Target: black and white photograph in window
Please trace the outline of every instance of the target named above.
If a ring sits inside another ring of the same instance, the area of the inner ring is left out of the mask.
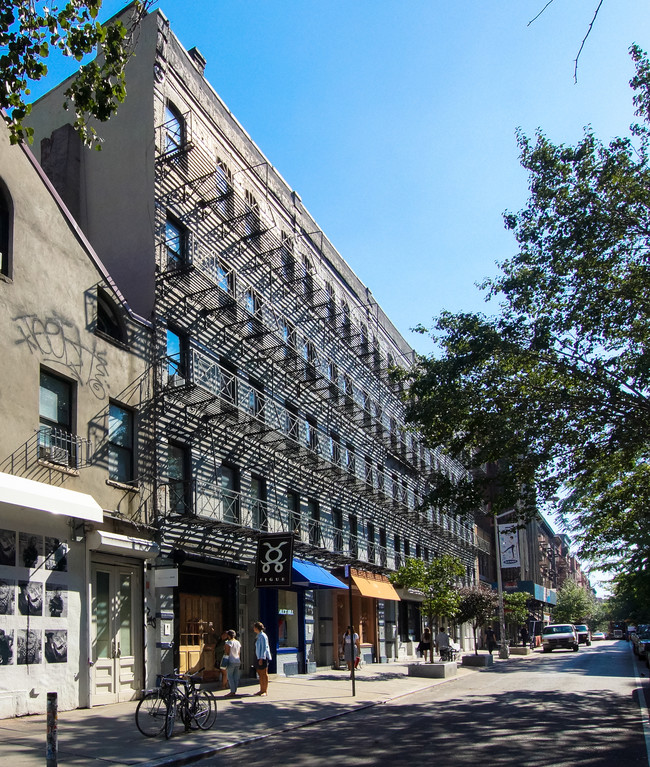
[[[8,630],[0,629],[0,666],[13,665],[14,661],[14,630]]]
[[[16,532],[13,530],[0,529],[0,565],[7,566],[16,566]]]
[[[48,582],[46,586],[45,615],[52,617],[67,617],[68,611],[68,591],[66,586]]]
[[[42,616],[43,612],[43,583],[32,581],[19,581],[18,584],[19,589],[18,600],[19,613],[24,616]]]
[[[45,566],[47,570],[63,572],[67,572],[67,563],[68,545],[66,541],[62,541],[58,538],[54,537],[45,536]]]
[[[0,579],[0,615],[13,615],[15,612],[15,580]]]
[[[51,630],[45,629],[45,638],[46,638],[44,650],[45,654],[45,658],[48,663],[63,663],[67,662],[67,651],[68,643],[66,630]]]
[[[43,562],[43,537],[29,533],[19,532],[19,565],[28,568],[35,568]]]
[[[40,664],[42,661],[42,635],[40,630],[28,629],[17,631],[17,665],[27,665]]]

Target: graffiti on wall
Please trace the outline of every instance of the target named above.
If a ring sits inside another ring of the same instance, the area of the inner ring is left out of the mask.
[[[17,344],[26,344],[32,354],[39,354],[45,362],[56,362],[65,366],[71,375],[82,385],[87,385],[99,400],[106,398],[107,359],[105,354],[97,349],[95,343],[89,344],[83,341],[81,333],[78,327],[58,317],[50,316],[43,319],[34,314],[27,314],[12,318],[20,334]]]

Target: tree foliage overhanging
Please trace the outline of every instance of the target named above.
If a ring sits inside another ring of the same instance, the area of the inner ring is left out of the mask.
[[[130,22],[126,26],[118,20],[103,25],[97,19],[103,0],[69,0],[61,4],[21,0],[17,2],[0,2],[0,99],[0,106],[13,143],[31,139],[32,130],[22,123],[32,110],[29,102],[30,84],[47,76],[49,58],[53,55],[62,55],[80,62],[89,54],[100,51],[102,55],[83,65],[65,92],[65,108],[72,104],[76,115],[74,126],[86,144],[97,143],[97,134],[90,121],[94,119],[101,121],[109,119],[126,96],[125,79],[125,66],[133,52],[135,31],[153,0],[134,0]]]
[[[576,146],[556,145],[540,132],[534,140],[518,134],[522,165],[529,172],[529,200],[524,210],[505,214],[505,223],[516,239],[518,252],[501,265],[500,275],[483,283],[486,299],[499,302],[497,314],[442,312],[430,331],[441,353],[420,358],[414,370],[398,374],[408,381],[407,418],[423,432],[430,445],[441,446],[466,466],[474,478],[453,482],[440,471],[429,503],[469,514],[489,500],[495,513],[518,506],[524,514],[533,515],[540,504],[555,503],[580,542],[581,555],[607,566],[625,548],[629,570],[648,569],[650,488],[650,68],[646,54],[634,45],[630,50],[637,71],[631,83],[638,120],[628,135],[604,144],[588,128]],[[484,472],[484,466],[498,465],[498,471]]]

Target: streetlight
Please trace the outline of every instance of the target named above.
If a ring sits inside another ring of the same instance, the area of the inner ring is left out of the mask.
[[[501,565],[501,555],[499,534],[497,521],[503,517],[515,512],[512,510],[494,516],[494,526],[497,576],[498,608],[501,641],[499,651],[499,659],[509,659],[509,649],[506,638],[505,619]]]

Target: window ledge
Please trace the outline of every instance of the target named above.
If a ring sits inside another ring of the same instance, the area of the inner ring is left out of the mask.
[[[128,343],[109,334],[95,328],[94,335],[112,344],[121,349],[129,351],[130,347]]]
[[[109,479],[105,480],[106,485],[123,490],[130,492],[135,493],[139,491],[139,486],[137,485],[125,483]]]
[[[42,466],[58,471],[69,476],[79,476],[79,470],[68,467],[58,464],[39,458],[37,459],[37,463]]]

